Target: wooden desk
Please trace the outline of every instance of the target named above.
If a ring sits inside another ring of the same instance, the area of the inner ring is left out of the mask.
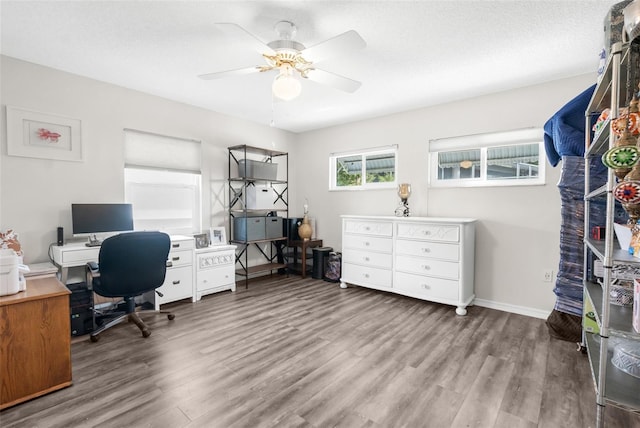
[[[289,241],[288,246],[293,247],[294,255],[294,266],[297,261],[297,249],[301,247],[301,277],[305,279],[307,264],[306,266],[307,250],[308,248],[322,247],[323,243],[322,239],[308,239],[306,240],[295,240]]]
[[[32,279],[27,279],[26,290],[12,295],[0,297],[0,410],[71,385],[71,367],[69,290],[52,276]]]

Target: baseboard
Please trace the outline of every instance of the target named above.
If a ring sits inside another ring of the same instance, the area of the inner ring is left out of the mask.
[[[542,319],[547,319],[551,312],[533,308],[514,305],[507,304],[488,300],[480,299],[476,298],[473,303],[475,305],[488,308],[532,317]]]

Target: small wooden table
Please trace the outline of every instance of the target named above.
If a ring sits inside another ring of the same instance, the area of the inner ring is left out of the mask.
[[[307,269],[306,261],[307,257],[306,253],[308,248],[323,247],[323,239],[308,239],[306,240],[293,240],[288,242],[288,247],[293,247],[294,255],[294,264],[297,260],[297,252],[298,248],[301,248],[301,277],[304,278],[306,277],[306,267]]]
[[[71,364],[69,290],[54,277],[50,276],[31,279],[27,279],[26,290],[12,295],[0,297],[0,410],[71,385],[72,381]]]

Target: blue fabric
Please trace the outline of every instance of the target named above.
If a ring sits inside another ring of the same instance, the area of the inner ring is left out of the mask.
[[[550,164],[555,167],[559,162],[563,156],[584,156],[585,138],[585,112],[594,91],[596,85],[594,84],[566,104],[547,121],[544,126],[544,139],[546,155]]]

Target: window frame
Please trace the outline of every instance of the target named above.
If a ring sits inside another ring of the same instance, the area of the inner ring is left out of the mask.
[[[472,187],[537,186],[546,184],[546,172],[545,167],[543,130],[539,128],[527,128],[515,130],[430,140],[428,146],[428,185],[433,188]],[[538,173],[536,177],[519,178],[491,179],[487,178],[488,156],[489,149],[511,146],[538,144]],[[448,152],[465,151],[468,150],[480,150],[480,176],[476,178],[440,179],[439,174],[439,154]]]
[[[395,188],[398,184],[398,145],[391,145],[389,146],[337,153],[331,153],[329,159],[329,191],[346,191],[373,190]],[[394,177],[392,181],[374,182],[369,183],[365,180],[367,175],[366,168],[366,157],[384,154],[393,154],[394,163],[393,165]],[[337,167],[338,159],[349,157],[357,157],[358,155],[361,159],[361,175],[363,179],[363,183],[359,185],[345,186],[337,186]]]

